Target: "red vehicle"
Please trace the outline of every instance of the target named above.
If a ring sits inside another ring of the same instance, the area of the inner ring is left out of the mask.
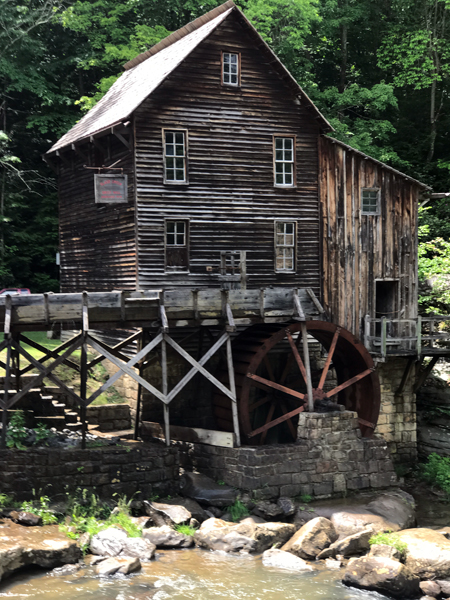
[[[5,288],[0,291],[0,296],[3,295],[24,295],[31,294],[30,290],[27,288]]]

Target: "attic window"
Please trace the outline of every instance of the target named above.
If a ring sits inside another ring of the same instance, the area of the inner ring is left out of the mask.
[[[222,52],[222,84],[228,85],[239,86],[240,72],[240,55],[236,53]]]
[[[187,174],[186,161],[187,157],[186,144],[186,131],[180,130],[172,130],[174,131],[163,130],[164,150],[164,160],[165,182],[174,183],[187,183]]]
[[[295,183],[295,137],[274,137],[274,182],[276,186],[289,187],[294,187]]]
[[[362,214],[379,214],[380,210],[380,190],[377,188],[366,188],[362,190],[361,194],[361,198]]]

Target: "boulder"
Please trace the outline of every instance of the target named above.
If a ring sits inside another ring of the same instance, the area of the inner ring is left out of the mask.
[[[73,564],[78,562],[82,555],[81,551],[76,542],[69,539],[54,526],[34,527],[25,527],[12,523],[5,535],[0,536],[0,579],[5,578],[17,570],[30,565],[34,565],[48,569],[52,569],[65,564]]]
[[[364,506],[356,506],[343,511],[334,513],[331,517],[331,521],[333,524],[337,533],[340,538],[346,537],[367,529],[369,527],[376,533],[380,532],[397,531],[400,529],[397,524],[379,515],[375,515]]]
[[[111,557],[102,561],[95,567],[95,571],[99,576],[104,577],[112,575],[116,573],[128,574],[141,569],[141,564],[139,558]]]
[[[212,518],[204,522],[200,528],[195,534],[194,539],[196,544],[200,547],[227,552],[261,552],[278,544],[279,545],[284,543],[295,533],[295,528],[292,524],[280,523],[255,523],[249,519],[237,524],[231,524],[219,519]]]
[[[185,472],[181,479],[180,484],[181,488],[180,490],[182,495],[193,499],[202,504],[219,507],[226,507],[232,505],[236,501],[237,493],[235,489],[229,486],[216,484],[213,480],[206,476],[201,474],[189,472]]]
[[[402,554],[398,550],[392,546],[385,544],[373,544],[370,548],[369,556],[375,556],[393,559],[394,560],[399,560],[402,558]]]
[[[370,548],[369,541],[373,534],[373,530],[369,528],[365,530],[338,540],[320,552],[317,557],[319,559],[324,559],[341,555],[344,557],[359,555],[367,552]]]
[[[291,516],[295,514],[296,508],[294,503],[291,498],[285,497],[280,497],[277,501],[277,505],[281,508],[285,517],[287,517]]]
[[[148,515],[146,516],[134,517],[130,517],[132,521],[138,528],[142,530],[153,525],[153,523],[149,516]],[[144,507],[143,503],[142,504]]]
[[[296,571],[306,570],[311,571],[313,570],[312,566],[310,565],[302,559],[289,552],[287,552],[277,549],[267,549],[262,556],[262,564],[266,567],[272,567]]]
[[[166,504],[173,505],[178,505],[183,507],[191,513],[192,518],[196,519],[200,524],[204,521],[209,518],[205,510],[200,505],[197,501],[191,498],[177,496],[168,500],[166,500]]]
[[[92,554],[111,557],[114,557],[120,554],[123,548],[124,543],[128,536],[126,532],[120,529],[114,528],[109,528],[104,530],[93,536],[90,542],[90,550]]]
[[[156,526],[160,527],[166,525],[173,526],[188,522],[192,517],[191,513],[183,506],[144,501],[144,506],[147,514]]]
[[[342,561],[340,560],[336,560],[331,558],[327,558],[325,561],[325,564],[328,569],[332,569],[336,570],[341,568],[342,564]]]
[[[75,573],[82,568],[82,564],[78,563],[74,564],[68,564],[61,567],[54,568],[51,572],[50,575],[54,577],[62,577],[71,575]]]
[[[123,545],[121,555],[129,557],[137,557],[142,560],[146,561],[150,561],[154,557],[156,546],[147,539],[143,538],[131,538],[129,537],[123,541]]]
[[[416,575],[422,580],[446,578],[450,576],[450,540],[448,540],[441,534],[433,530],[424,528],[404,530],[398,533],[399,538],[407,544],[407,552],[405,560],[405,565]]]
[[[415,527],[416,523],[415,510],[415,500],[409,493],[400,490],[380,496],[373,501],[367,504],[367,509],[376,515],[383,517],[388,521],[396,524],[399,530]]]
[[[442,580],[437,580],[437,582],[439,585],[441,589],[442,594],[447,597],[447,596],[450,597],[450,581]]]
[[[256,506],[252,509],[252,514],[262,518],[266,520],[273,520],[280,516],[284,515],[283,508],[277,504],[265,501],[256,502]]]
[[[450,527],[443,527],[439,529],[438,528],[437,532],[443,535],[448,539],[450,539]]]
[[[437,598],[441,593],[441,588],[440,586],[437,582],[433,581],[423,581],[419,583],[422,593],[426,596],[428,596],[433,598]]]
[[[14,522],[24,526],[42,526],[42,518],[34,513],[23,511],[17,512],[19,511],[11,511],[9,516]]]
[[[170,527],[166,525],[165,526],[156,528],[157,527],[150,528],[143,531],[143,538],[153,545],[158,548],[183,548],[192,546],[194,544],[194,540],[193,536],[189,536],[177,532]]]
[[[349,562],[343,577],[343,582],[347,585],[367,590],[371,590],[401,599],[415,597],[420,594],[419,584],[420,580],[404,565],[398,561],[387,558],[365,556],[365,557],[353,559]]]
[[[310,560],[315,559],[318,554],[337,539],[337,534],[331,522],[323,517],[317,517],[304,525],[293,536],[281,549],[285,551],[290,552],[303,559]]]

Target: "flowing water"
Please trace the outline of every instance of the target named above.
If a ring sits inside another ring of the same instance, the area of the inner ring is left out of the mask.
[[[23,600],[27,598],[51,600],[85,600],[91,598],[102,600],[368,600],[382,599],[380,595],[345,587],[340,581],[339,572],[319,568],[313,572],[295,573],[262,566],[261,557],[245,556],[232,556],[196,549],[159,551],[155,560],[145,565],[140,573],[126,577],[98,578],[90,567],[84,568],[73,575],[65,576],[53,576],[49,573],[36,572],[16,575],[2,583],[0,589],[0,598]]]

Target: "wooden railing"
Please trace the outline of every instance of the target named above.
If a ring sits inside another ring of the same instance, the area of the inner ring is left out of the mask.
[[[373,318],[366,314],[364,330],[364,344],[371,353],[384,356],[391,354],[399,355],[404,354],[412,355],[450,353],[450,316],[436,315],[428,317],[418,317],[414,319],[390,319],[386,317]]]

